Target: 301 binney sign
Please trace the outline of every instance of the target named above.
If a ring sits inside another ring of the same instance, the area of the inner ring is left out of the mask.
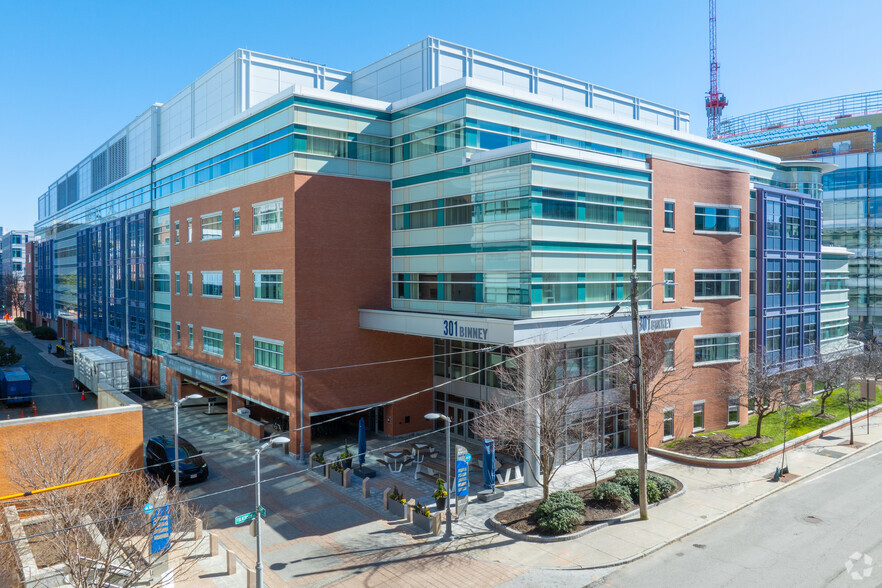
[[[442,335],[448,337],[453,337],[465,340],[474,340],[487,341],[489,328],[460,325],[458,320],[442,320]]]
[[[639,316],[639,328],[640,332],[662,331],[671,330],[672,328],[672,318],[652,318],[648,316]]]

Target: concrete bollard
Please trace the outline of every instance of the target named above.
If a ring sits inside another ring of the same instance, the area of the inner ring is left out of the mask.
[[[231,551],[227,550],[227,575],[235,575],[237,570],[237,558],[235,553]]]
[[[343,470],[343,487],[348,489],[351,485],[351,479],[352,471],[349,467]]]
[[[370,478],[364,477],[362,483],[362,493],[364,498],[370,498]]]
[[[408,523],[413,523],[413,508],[415,505],[416,500],[412,498],[406,501],[406,519]]]
[[[246,582],[247,588],[257,588],[256,571],[250,568],[246,568]]]
[[[314,452],[313,452],[309,454],[308,462],[308,466],[310,470],[312,470],[315,464],[314,460],[315,454]]]
[[[195,518],[194,523],[194,541],[200,541],[203,536],[203,521],[199,518]]]
[[[209,532],[210,554],[213,557],[219,555],[219,540],[217,536],[213,533]]]
[[[389,496],[392,492],[392,488],[386,488],[383,492],[383,506],[385,510],[389,510]]]

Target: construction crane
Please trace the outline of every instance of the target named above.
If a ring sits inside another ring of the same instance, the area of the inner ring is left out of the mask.
[[[716,33],[716,0],[709,0],[709,35],[710,57],[710,89],[706,97],[706,109],[708,122],[707,137],[713,139],[719,137],[720,133],[723,108],[728,104],[725,95],[719,92],[718,83],[718,71]]]

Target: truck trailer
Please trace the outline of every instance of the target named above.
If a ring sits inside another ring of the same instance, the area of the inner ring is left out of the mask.
[[[30,402],[32,394],[30,377],[23,367],[7,367],[5,368],[0,368],[0,398],[6,405],[25,403]]]
[[[74,380],[78,391],[87,390],[97,393],[100,384],[113,389],[121,393],[129,392],[129,377],[127,360],[102,347],[86,347],[74,348]]]

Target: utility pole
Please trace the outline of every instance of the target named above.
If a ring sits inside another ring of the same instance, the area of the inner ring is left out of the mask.
[[[635,380],[631,383],[632,403],[635,407],[637,419],[638,468],[639,502],[640,517],[643,521],[648,519],[646,468],[646,433],[644,407],[644,388],[641,346],[639,330],[637,265],[637,241],[632,239],[632,252],[631,301],[633,352],[632,365],[635,371]]]

